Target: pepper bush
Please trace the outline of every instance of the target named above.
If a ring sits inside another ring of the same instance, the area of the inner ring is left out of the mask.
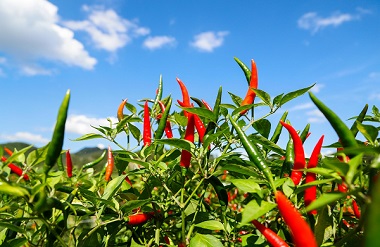
[[[50,143],[25,155],[31,147],[20,150],[0,150],[1,161],[0,166],[0,243],[5,246],[258,246],[377,246],[380,229],[380,183],[378,179],[380,164],[379,131],[380,113],[375,105],[369,114],[367,104],[356,117],[353,126],[348,127],[333,111],[310,92],[311,86],[272,97],[258,87],[256,65],[252,59],[250,69],[235,57],[248,83],[247,94],[244,98],[229,92],[230,102],[222,102],[222,86],[216,93],[215,103],[211,106],[206,102],[190,95],[182,81],[177,78],[183,97],[175,108],[171,96],[163,96],[164,83],[161,76],[156,90],[152,89],[153,94],[135,105],[125,100],[115,108],[119,122],[109,121],[109,126],[94,126],[94,132],[78,137],[76,142],[102,137],[119,148],[107,150],[97,159],[81,167],[64,166],[61,155],[69,155],[67,150],[62,150],[66,117],[69,109],[70,90],[66,94],[58,113],[56,126]],[[324,143],[322,148],[336,148],[337,152],[326,155],[320,154],[323,137],[310,158],[305,157],[302,144],[308,138],[310,126],[292,126],[286,111],[278,120],[271,122],[267,119],[288,102],[307,93],[329,122],[339,138],[335,143]],[[253,113],[256,108],[268,109],[262,117]],[[278,145],[280,137],[288,143],[284,148]],[[101,170],[93,169],[99,162],[103,166]],[[254,104],[255,97],[261,100]],[[102,161],[107,154],[107,162]]]

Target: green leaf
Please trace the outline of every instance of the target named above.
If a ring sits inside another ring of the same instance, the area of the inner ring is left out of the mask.
[[[363,154],[362,153],[350,159],[348,167],[349,167],[349,169],[346,176],[346,182],[349,184],[353,182],[354,178],[354,177],[358,172],[357,168],[362,162],[363,158]]]
[[[252,200],[245,206],[242,215],[241,225],[247,224],[253,220],[257,219],[270,211],[276,207],[276,204],[274,203],[269,202],[265,201],[257,202],[256,200]]]
[[[121,211],[124,213],[128,213],[135,209],[136,209],[145,205],[151,202],[153,200],[151,199],[146,199],[144,200],[134,200],[128,201],[121,207]]]
[[[132,135],[136,140],[140,140],[139,139],[141,135],[141,133],[140,129],[133,125],[134,124],[128,123],[128,128]]]
[[[341,180],[341,176],[337,173],[329,169],[318,167],[315,168],[307,169],[308,172],[310,172],[314,173],[319,174],[325,177],[332,177],[336,179]]]
[[[145,162],[141,160],[134,159],[128,158],[118,157],[118,159],[123,160],[129,162],[133,164],[137,164],[147,168],[148,166],[149,168],[149,163],[147,162]]]
[[[93,192],[84,188],[80,187],[78,187],[80,193],[83,197],[89,201],[94,205],[96,205],[97,200],[101,199]]]
[[[74,141],[80,141],[93,139],[100,138],[104,138],[103,135],[99,134],[91,133],[87,134],[86,134],[78,138],[71,140]]]
[[[214,134],[208,135],[206,135],[203,141],[203,145],[201,146],[206,147],[207,147],[213,142],[217,139],[224,134],[229,131],[228,129],[224,129],[224,130],[219,131]]]
[[[32,166],[40,163],[44,161],[48,149],[48,145],[45,146],[37,149],[29,153],[27,157],[26,162],[29,166]]]
[[[251,176],[259,178],[261,178],[261,176],[256,172],[255,171],[252,167],[246,167],[241,165],[233,164],[229,164],[224,166],[223,165],[223,169],[228,171],[231,172],[235,172],[244,175]]]
[[[186,150],[190,152],[191,152],[194,150],[195,146],[194,144],[188,141],[183,139],[172,138],[170,139],[164,139],[156,140],[153,142],[157,143],[171,146],[179,149]]]
[[[217,117],[213,112],[205,108],[186,107],[185,107],[179,107],[186,111],[192,113],[210,120],[210,121],[217,122]]]
[[[315,181],[304,184],[301,185],[296,188],[295,192],[296,194],[300,193],[308,188],[313,186],[317,186],[323,184],[328,184],[334,181],[335,180],[337,180],[334,178],[329,178],[331,179],[315,180]]]
[[[258,135],[251,135],[247,137],[252,141],[260,144],[267,148],[267,149],[276,153],[283,156],[286,154],[285,150],[284,150],[279,146],[273,142],[262,136]]]
[[[288,102],[289,101],[293,99],[302,95],[311,89],[315,84],[312,85],[308,87],[304,88],[294,91],[288,93],[283,96],[280,102],[279,106],[281,106]]]
[[[7,194],[12,196],[25,197],[29,197],[30,195],[29,191],[26,189],[16,184],[9,184],[6,182],[0,181],[0,194]]]
[[[312,210],[321,208],[331,203],[336,202],[341,199],[346,197],[347,195],[344,193],[334,192],[330,192],[332,193],[326,193],[322,194],[319,198],[314,201],[308,206],[306,207],[306,211],[312,211]]]
[[[275,96],[272,102],[272,105],[275,106],[279,105],[281,101],[284,94],[282,92],[282,94]]]
[[[358,129],[369,142],[373,145],[374,145],[374,141],[375,142],[379,132],[377,128],[371,125],[365,125],[357,121],[356,120],[357,127]]]
[[[271,99],[270,95],[266,92],[262,90],[258,89],[250,89],[253,90],[256,94],[265,104],[271,108],[272,108]]]
[[[115,195],[117,191],[118,191],[124,180],[127,175],[122,175],[113,179],[108,183],[102,196],[101,199],[108,200]]]
[[[220,180],[215,176],[211,176],[207,181],[211,183],[211,184],[214,188],[215,192],[216,192],[221,206],[226,206],[228,203],[228,197],[227,192],[224,186]]]
[[[319,211],[314,231],[315,235],[318,246],[320,246],[332,236],[334,232],[333,230],[334,224],[333,217],[331,217],[330,208],[329,206],[325,206]]]
[[[256,121],[252,124],[252,126],[253,128],[260,133],[263,137],[268,138],[271,128],[271,124],[269,120],[265,119],[261,119]]]
[[[196,235],[191,239],[190,243],[190,247],[223,247],[223,245],[220,241],[220,240],[215,237],[211,235],[208,235],[196,233]]]
[[[253,179],[232,179],[231,182],[232,183],[240,190],[251,193],[256,193],[260,195],[262,195],[262,190],[259,184]]]
[[[210,230],[224,230],[224,226],[221,222],[214,220],[207,220],[209,221],[204,221],[195,225],[197,227]]]
[[[11,230],[15,232],[18,232],[24,234],[25,232],[26,231],[22,228],[16,225],[6,222],[0,222],[0,228],[4,227],[5,228],[9,228],[7,229]]]
[[[228,92],[231,98],[235,105],[240,106],[242,101],[242,98],[232,93]]]
[[[342,162],[335,158],[326,158],[322,160],[323,164],[324,167],[327,168],[331,169],[331,170],[336,172],[342,176],[345,176],[347,173],[349,169],[349,167],[346,163]]]

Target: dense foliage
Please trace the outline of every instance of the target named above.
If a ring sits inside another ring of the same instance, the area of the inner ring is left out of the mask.
[[[80,137],[75,141],[103,138],[119,147],[116,151],[109,149],[91,162],[77,168],[66,163],[70,159],[68,150],[62,150],[66,117],[69,109],[70,91],[66,93],[58,113],[57,122],[51,142],[45,146],[26,153],[30,147],[19,150],[1,149],[0,178],[0,243],[4,246],[266,246],[377,246],[380,229],[380,182],[376,182],[380,166],[379,132],[380,112],[374,105],[370,114],[366,105],[356,117],[351,129],[329,108],[309,91],[309,97],[325,116],[339,137],[336,143],[324,144],[324,147],[336,148],[338,152],[328,155],[321,155],[322,136],[309,160],[305,155],[302,146],[309,134],[310,125],[300,126],[287,120],[287,111],[276,121],[271,123],[267,118],[288,102],[308,92],[311,86],[273,97],[258,88],[256,65],[252,59],[251,69],[235,57],[249,85],[244,99],[230,92],[231,103],[222,102],[222,87],[217,91],[215,103],[211,107],[207,102],[190,96],[184,83],[177,78],[183,97],[174,110],[171,96],[163,97],[163,79],[159,79],[159,86],[154,97],[146,99],[135,105],[125,100],[115,108],[119,122],[109,122],[109,126],[94,126],[94,132]],[[269,111],[262,116],[255,116],[254,111],[259,106]],[[277,144],[280,138],[287,140],[286,148]],[[102,164],[103,170],[93,169],[97,164]],[[255,97],[261,98],[259,103],[254,103]],[[67,154],[66,159],[62,163],[62,154]],[[360,133],[361,141],[355,137]],[[293,128],[302,128],[298,132]]]

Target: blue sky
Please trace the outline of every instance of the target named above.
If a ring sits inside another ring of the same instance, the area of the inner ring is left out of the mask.
[[[187,86],[191,95],[213,103],[219,86],[223,86],[223,103],[231,103],[227,91],[240,96],[245,96],[247,85],[243,74],[232,57],[237,57],[248,65],[253,58],[257,63],[259,74],[259,88],[273,96],[317,83],[313,90],[317,96],[346,120],[358,114],[366,103],[379,106],[380,98],[380,17],[378,1],[291,1],[230,1],[124,1],[120,0],[98,1],[1,0],[0,6],[0,80],[2,91],[1,99],[3,116],[0,132],[0,142],[22,141],[42,146],[50,140],[59,105],[67,89],[71,89],[72,94],[64,148],[69,148],[75,151],[87,146],[108,146],[108,142],[101,140],[78,142],[69,141],[94,130],[89,126],[107,125],[106,117],[115,118],[117,108],[123,98],[134,104],[141,98],[154,98],[160,74],[164,80],[164,95],[172,95],[175,100],[181,97],[179,88],[175,78],[179,77]],[[337,138],[328,123],[311,102],[309,96],[305,95],[283,106],[271,119],[276,122],[284,110],[289,110],[289,118],[296,129],[301,129],[310,122],[312,134],[306,144],[306,150],[308,154],[322,133],[326,135],[325,144],[335,142]],[[268,110],[263,108],[256,111],[257,116],[265,114]]]

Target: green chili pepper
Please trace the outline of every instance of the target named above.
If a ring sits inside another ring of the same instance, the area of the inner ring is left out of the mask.
[[[27,189],[20,186],[16,184],[10,184],[6,182],[2,181],[0,181],[0,193],[3,194],[7,194],[12,196],[25,197],[29,197],[30,195],[29,191]]]
[[[285,159],[283,163],[283,166],[281,172],[281,177],[284,172],[284,169],[290,175],[292,167],[293,167],[294,163],[294,146],[293,141],[290,137],[289,140],[287,144],[286,149]]]
[[[161,139],[165,130],[166,125],[170,110],[172,103],[172,99],[171,96],[168,100],[165,110],[162,115],[161,119],[160,119],[158,127],[155,133],[155,140]]]
[[[302,139],[302,143],[304,143],[308,136],[309,136],[310,124],[308,123],[303,130],[300,135],[299,134],[301,141]]]
[[[250,84],[251,74],[251,70],[240,60],[236,57],[234,57],[235,62],[236,61],[243,71],[245,75],[248,85]]]
[[[93,167],[99,163],[103,160],[107,152],[107,150],[104,150],[100,157],[99,157],[95,160],[88,163],[84,165],[82,169],[88,169]]]
[[[276,143],[278,142],[281,132],[283,127],[280,122],[279,122],[276,127],[272,136],[270,140],[271,142]],[[281,118],[280,119],[280,120],[285,121],[286,118],[288,114],[288,111],[285,111]]]
[[[218,93],[215,102],[213,111],[214,115],[218,118],[219,114],[221,101],[222,93],[222,87],[220,87],[218,91]],[[215,123],[214,121],[210,121],[207,126],[206,129],[206,135],[213,134],[216,128],[218,119],[215,119]]]
[[[270,185],[274,191],[276,191],[276,187],[275,187],[272,174],[270,169],[267,165],[266,162],[257,146],[253,143],[250,142],[247,136],[244,132],[239,126],[232,118],[233,117],[229,116],[229,119],[231,123],[235,129],[240,139],[243,146],[249,157],[249,158],[264,175],[267,179]]]
[[[368,108],[368,104],[366,104],[364,108],[362,110],[359,115],[356,119],[356,121],[355,121],[350,129],[354,136],[356,136],[359,131],[357,127],[357,122],[362,123],[366,115]]]
[[[356,141],[355,137],[351,131],[337,115],[323,103],[316,97],[313,93],[309,92],[309,95],[311,99],[321,112],[322,112],[336,132],[344,148],[353,147],[357,147],[358,145]]]
[[[214,189],[216,192],[221,206],[225,206],[228,205],[228,195],[225,187],[221,181],[215,176],[211,176],[207,181],[214,187]]]
[[[57,160],[61,153],[64,139],[65,127],[67,116],[70,98],[70,90],[68,90],[62,102],[58,113],[57,120],[53,134],[52,139],[49,145],[44,165],[43,166],[43,170],[46,175],[49,171],[55,164]]]
[[[160,75],[159,84],[156,95],[152,109],[154,112],[154,110],[157,106],[158,105],[158,101],[160,101],[162,97],[163,89],[163,82],[162,75]]]

